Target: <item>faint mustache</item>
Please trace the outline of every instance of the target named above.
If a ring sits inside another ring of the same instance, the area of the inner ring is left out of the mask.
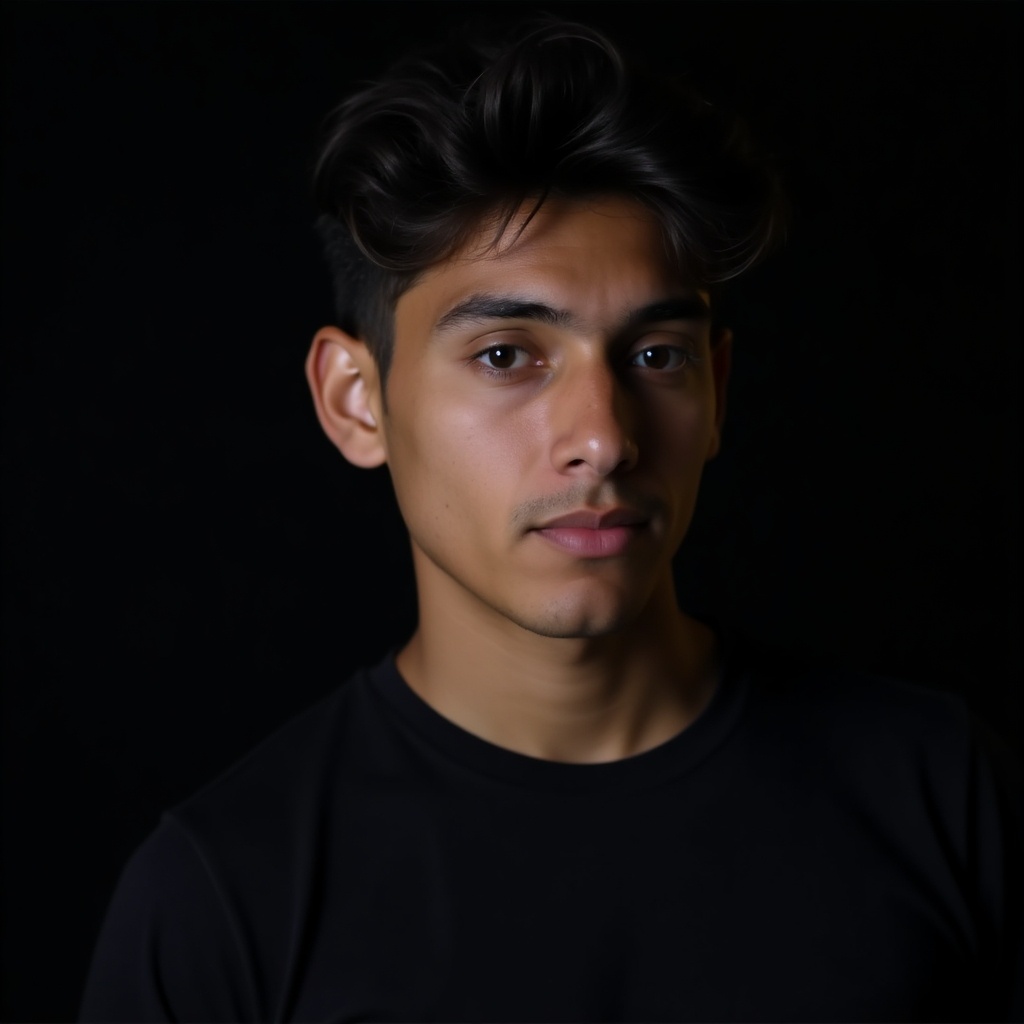
[[[558,516],[584,508],[602,509],[625,507],[638,512],[649,519],[661,505],[649,496],[642,496],[618,487],[596,487],[584,484],[559,493],[528,500],[517,505],[512,513],[512,524],[518,530],[525,530]]]

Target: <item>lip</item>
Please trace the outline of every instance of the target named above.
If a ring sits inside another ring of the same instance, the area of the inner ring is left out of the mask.
[[[626,508],[617,508],[601,512],[590,510],[578,510],[555,518],[535,528],[534,532],[551,544],[577,557],[592,558],[612,557],[624,553],[647,524],[648,517],[635,510]]]
[[[647,522],[649,517],[634,509],[626,507],[618,507],[601,512],[585,509],[577,510],[552,519],[540,525],[537,529],[541,530],[566,528],[571,529],[604,530],[619,527],[641,526]]]

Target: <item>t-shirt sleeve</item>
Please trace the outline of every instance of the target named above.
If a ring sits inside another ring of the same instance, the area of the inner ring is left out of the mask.
[[[185,830],[173,818],[168,817],[140,848],[123,871],[98,940],[80,1010],[81,1021],[234,1021],[259,1019],[253,973],[244,952],[244,938],[217,882]]]

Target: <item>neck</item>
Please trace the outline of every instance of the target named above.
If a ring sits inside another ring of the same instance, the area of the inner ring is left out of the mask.
[[[716,643],[712,630],[678,610],[671,576],[666,576],[641,614],[616,631],[599,637],[543,637],[509,621],[499,613],[452,594],[420,594],[420,625],[410,641],[397,657],[398,668],[412,689],[439,713],[472,734],[516,752],[548,760],[576,763],[612,761],[642,753],[672,738],[691,724],[708,703],[718,678]]]

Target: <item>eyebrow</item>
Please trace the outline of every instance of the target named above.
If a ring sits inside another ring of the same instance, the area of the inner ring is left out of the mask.
[[[435,327],[436,334],[461,326],[495,320],[516,319],[532,320],[546,325],[571,328],[577,325],[577,318],[567,311],[542,303],[511,296],[481,294],[474,295],[450,309],[439,319]]]
[[[574,329],[581,329],[581,320],[570,311],[521,297],[486,294],[472,296],[448,310],[438,321],[434,329],[434,334],[440,334],[458,327],[492,321],[517,319],[535,321],[546,325]],[[708,320],[711,314],[709,305],[699,293],[688,297],[661,300],[631,311],[618,329],[625,330],[646,324],[674,320]]]
[[[633,328],[647,324],[674,320],[701,321],[710,320],[711,310],[707,301],[699,293],[685,298],[674,298],[652,303],[633,311],[627,317],[622,329]]]

